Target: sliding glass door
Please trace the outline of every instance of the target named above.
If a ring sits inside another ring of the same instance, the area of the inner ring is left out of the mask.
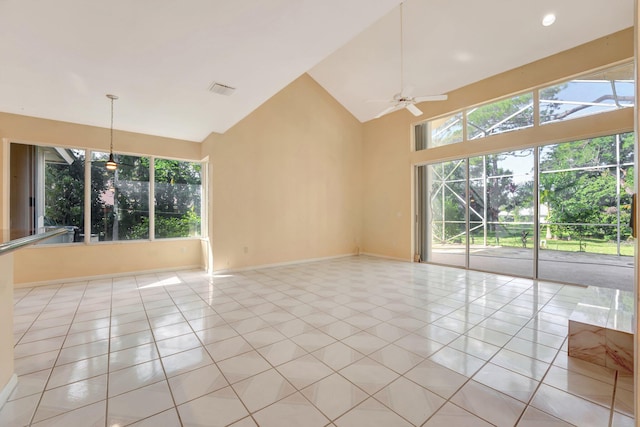
[[[634,247],[629,226],[633,188],[634,139],[632,133],[628,133],[540,147],[539,177],[540,210],[546,215],[541,217],[539,247],[539,278],[566,281],[579,272],[583,273],[592,284],[613,281],[632,284]]]
[[[450,162],[446,162],[425,166],[422,172],[426,178],[427,199],[426,208],[423,212],[426,216],[424,235],[422,240],[426,245],[426,261],[431,262],[457,266],[466,266],[467,236],[466,205],[467,161],[463,159]]]
[[[529,277],[533,275],[534,224],[534,203],[533,199],[534,177],[534,162],[533,149],[470,158],[470,177],[469,181],[470,191],[469,205],[470,219],[470,233],[469,268]]]
[[[497,153],[417,167],[418,218],[417,225],[418,257],[424,261],[486,271],[572,283],[599,285],[606,281],[621,289],[632,288],[634,246],[631,241],[629,224],[634,171],[634,134],[628,133],[522,150]]]

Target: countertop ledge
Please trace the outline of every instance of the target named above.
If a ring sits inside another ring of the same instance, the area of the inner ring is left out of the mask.
[[[61,234],[64,234],[68,231],[64,229],[57,229],[50,231],[36,234],[7,241],[0,244],[0,256],[30,245],[35,244],[44,240],[57,236]]]

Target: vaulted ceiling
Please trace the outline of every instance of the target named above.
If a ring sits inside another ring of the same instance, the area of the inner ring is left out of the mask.
[[[204,140],[212,131],[222,134],[303,73],[308,73],[360,121],[370,120],[388,104],[369,101],[391,99],[402,87],[416,95],[440,94],[634,25],[634,0],[547,0],[525,1],[501,0],[405,0],[401,22],[399,0],[135,0],[55,0],[0,0],[0,111],[97,126],[108,127],[110,105],[105,93],[117,94],[114,126],[118,129],[196,141]],[[229,96],[213,93],[208,89],[214,81],[237,89]],[[558,18],[550,28],[541,26],[542,17],[552,11]]]

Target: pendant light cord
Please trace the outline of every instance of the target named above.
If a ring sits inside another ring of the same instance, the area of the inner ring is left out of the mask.
[[[111,101],[111,114],[110,133],[110,153],[113,153],[113,126],[114,106],[114,97],[110,97]]]
[[[106,161],[106,166],[108,170],[117,170],[117,164],[114,158],[113,151],[113,135],[114,105],[114,100],[118,99],[118,97],[114,95],[108,94],[106,95],[111,101],[111,111],[110,134],[110,147],[109,158],[107,162]]]
[[[403,32],[403,1],[400,4],[400,57],[401,61],[400,86],[400,93],[403,97],[404,83],[404,55]]]

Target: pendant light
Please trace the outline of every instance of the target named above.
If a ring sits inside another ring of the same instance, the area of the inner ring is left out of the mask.
[[[106,169],[112,171],[116,170],[118,166],[114,158],[113,151],[113,106],[114,100],[117,100],[118,98],[116,95],[108,94],[105,96],[111,100],[111,115],[110,138],[110,153],[108,161],[106,163]]]

